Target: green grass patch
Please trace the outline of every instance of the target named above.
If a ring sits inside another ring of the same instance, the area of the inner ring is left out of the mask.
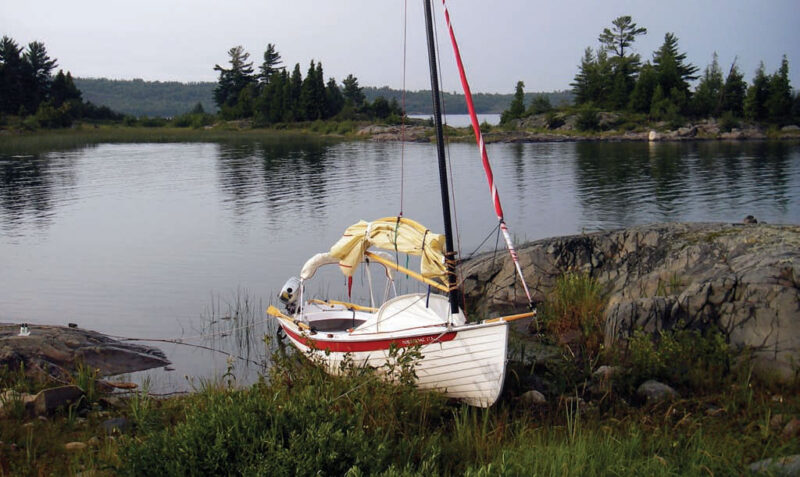
[[[771,424],[775,415],[800,416],[800,398],[797,389],[767,389],[750,380],[748,373],[734,374],[714,364],[725,348],[714,337],[685,333],[662,334],[658,339],[634,337],[627,365],[645,375],[661,369],[666,380],[680,379],[682,363],[690,362],[686,355],[703,356],[696,376],[685,377],[688,390],[693,380],[725,375],[689,398],[647,406],[618,399],[615,405],[607,405],[607,398],[579,400],[576,391],[548,395],[549,404],[530,407],[508,396],[490,409],[477,409],[448,401],[439,394],[417,390],[409,384],[420,350],[396,350],[397,366],[385,368],[405,384],[393,385],[378,379],[373,372],[345,363],[342,376],[332,377],[292,348],[279,348],[270,356],[274,364],[259,382],[242,390],[228,379],[201,382],[194,394],[166,399],[153,397],[143,388],[122,398],[119,405],[106,405],[107,396],[77,409],[64,409],[44,420],[3,414],[0,418],[0,475],[70,475],[98,470],[103,475],[373,475],[396,476],[467,475],[472,476],[741,475],[754,460],[800,453],[800,440],[781,435],[781,428]],[[104,431],[104,420],[123,417],[130,423],[121,433]],[[596,296],[590,281],[564,287],[581,296]],[[64,444],[75,441],[87,444],[83,450],[66,450]],[[18,375],[7,372],[4,383],[20,385]]]

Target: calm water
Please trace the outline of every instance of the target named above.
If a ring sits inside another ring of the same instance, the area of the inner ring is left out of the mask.
[[[178,339],[241,353],[243,339],[261,351],[265,327],[246,328],[243,321],[225,319],[237,302],[247,306],[258,320],[287,277],[297,274],[302,263],[314,253],[326,250],[352,222],[399,214],[401,207],[401,163],[403,180],[402,213],[438,231],[442,229],[435,152],[431,145],[357,142],[330,144],[256,143],[105,144],[74,150],[10,156],[0,151],[0,322],[55,324],[73,323],[116,336]],[[591,144],[587,143],[499,144],[488,146],[509,226],[518,241],[661,221],[740,221],[749,213],[769,223],[800,223],[800,146],[790,143]],[[462,255],[470,254],[492,231],[495,224],[486,183],[475,148],[470,144],[450,145]],[[185,376],[213,376],[226,371],[225,357],[187,346],[159,343],[175,363],[176,371],[157,373],[158,387],[186,388]],[[336,276],[324,291],[343,295],[343,281]]]

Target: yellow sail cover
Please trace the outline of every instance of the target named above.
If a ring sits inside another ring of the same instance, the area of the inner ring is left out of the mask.
[[[371,247],[376,247],[384,250],[401,252],[421,257],[421,273],[424,277],[438,280],[446,284],[446,270],[444,257],[445,243],[444,235],[433,233],[420,224],[410,219],[398,217],[386,217],[371,222],[361,221],[347,228],[342,237],[331,248],[329,254],[339,259],[339,265],[342,272],[347,276],[352,276],[358,266],[364,259],[364,253]]]

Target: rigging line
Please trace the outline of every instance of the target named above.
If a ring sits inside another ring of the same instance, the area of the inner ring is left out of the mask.
[[[499,231],[499,224],[494,227],[484,239],[473,252],[466,256],[465,258],[471,258],[476,255],[477,252],[482,248],[495,232]],[[497,244],[496,243],[495,249],[497,248]]]
[[[406,124],[405,120],[406,112],[406,81],[407,39],[407,26],[408,6],[406,1],[404,2],[403,17],[403,56],[402,61],[403,65],[402,86],[401,100],[402,104],[401,121],[401,143],[400,186],[400,207],[399,216],[403,216],[404,202],[404,163],[405,141]]]
[[[161,342],[181,345],[203,349],[223,354],[227,356],[257,365],[262,365],[263,363],[228,352],[207,346],[196,344],[183,342],[178,340],[166,339],[157,339],[135,338],[125,338],[120,341],[140,341]]]
[[[455,193],[454,179],[452,161],[452,155],[450,149],[450,144],[449,139],[445,141],[446,156],[448,168],[450,172],[448,175],[448,184],[451,203],[454,231],[454,237],[456,244],[456,250],[457,256],[461,256],[461,247],[457,203]],[[440,92],[444,91],[443,86],[443,80],[444,72],[441,62],[441,56],[438,38],[438,28],[436,28],[436,9],[432,8],[432,15],[434,19],[433,28],[438,66],[439,73],[438,77],[439,81],[439,88]],[[447,115],[446,102],[442,96],[441,106],[443,119],[443,124],[447,126]],[[453,269],[456,273],[456,282],[460,281],[459,280],[457,267]],[[447,128],[444,128],[443,136],[447,136]]]
[[[267,319],[263,319],[263,321],[256,321],[243,325],[231,328],[227,330],[211,333],[207,333],[177,338],[135,338],[113,335],[106,335],[112,338],[122,341],[161,341],[192,345],[191,343],[186,343],[186,341],[216,337],[225,337],[231,333],[243,329],[250,328],[262,323],[266,323]]]

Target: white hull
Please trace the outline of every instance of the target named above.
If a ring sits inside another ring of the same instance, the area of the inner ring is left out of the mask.
[[[506,363],[508,324],[504,321],[447,327],[443,326],[428,327],[381,333],[353,334],[346,331],[329,333],[323,331],[312,334],[302,330],[292,321],[285,319],[278,320],[295,347],[305,353],[309,353],[326,365],[328,372],[335,374],[339,372],[342,361],[349,358],[357,366],[370,366],[379,372],[386,369],[385,365],[392,360],[389,349],[393,342],[399,349],[420,343],[422,357],[415,365],[417,387],[443,392],[446,396],[461,400],[470,405],[481,407],[489,407],[498,399],[503,387]]]

